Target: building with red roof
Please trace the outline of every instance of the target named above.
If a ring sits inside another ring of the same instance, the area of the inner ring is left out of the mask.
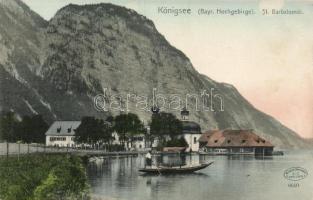
[[[273,151],[274,146],[268,141],[254,133],[253,130],[211,130],[202,134],[199,140],[200,149],[203,151],[214,154],[245,154],[266,155],[271,155]]]

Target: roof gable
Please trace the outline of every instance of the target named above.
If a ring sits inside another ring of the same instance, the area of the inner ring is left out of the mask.
[[[55,121],[50,127],[45,134],[45,135],[54,136],[71,136],[75,135],[75,131],[77,128],[81,123],[81,121]]]

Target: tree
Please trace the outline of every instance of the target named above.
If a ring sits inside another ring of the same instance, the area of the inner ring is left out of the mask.
[[[176,138],[169,141],[167,141],[165,145],[168,147],[188,147],[188,143],[186,141],[184,137],[179,137],[181,138]]]
[[[106,121],[112,124],[114,121],[114,117],[110,115],[106,118],[105,122]]]
[[[1,140],[5,140],[9,142],[16,142],[19,140],[21,140],[28,143],[33,142],[40,143],[44,143],[45,139],[45,132],[47,131],[48,127],[47,123],[44,120],[41,115],[27,116],[22,117],[22,121],[18,121],[18,120],[13,112],[9,112],[1,115],[0,120],[0,138]]]
[[[152,116],[150,124],[150,131],[151,135],[155,136],[164,141],[166,136],[172,137],[171,138],[172,140],[177,136],[181,134],[182,134],[182,128],[183,130],[182,123],[178,118],[177,120],[176,116],[170,113],[160,112],[162,113],[153,113]]]
[[[35,115],[33,116],[24,116],[18,126],[18,132],[17,130],[18,139],[24,141],[22,142],[31,143],[31,142],[38,143],[44,143],[45,141],[45,132],[46,132],[48,128],[48,124],[46,123],[41,115]]]
[[[114,131],[111,123],[110,123],[106,121],[103,125],[104,125],[103,130],[104,130],[104,134],[102,134],[101,138],[103,142],[104,143],[109,145],[109,147],[111,146],[113,139],[114,141],[114,136],[113,138],[112,134]]]
[[[145,129],[143,123],[142,123],[137,115],[132,113],[127,113],[129,114],[121,114],[115,117],[114,120],[114,130],[119,134],[119,138],[124,147],[124,145],[126,141],[130,140],[131,144],[133,142],[134,138],[134,136],[139,134],[143,134],[145,133]]]
[[[105,143],[109,144],[112,140],[113,139],[112,134],[113,130],[110,124],[101,119],[97,119],[94,117],[83,117],[80,126],[76,129],[75,134],[75,141],[79,143],[84,143],[91,144],[93,145],[97,143],[98,144]]]
[[[18,120],[13,112],[8,112],[6,113],[2,113],[0,117],[0,140],[4,140],[10,142],[15,142],[18,138],[17,132],[18,124],[19,123]]]

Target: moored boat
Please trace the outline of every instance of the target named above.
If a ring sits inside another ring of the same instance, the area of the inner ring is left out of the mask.
[[[213,163],[213,161],[210,162],[202,164],[187,166],[189,165],[183,166],[172,167],[162,166],[156,166],[141,168],[138,170],[141,172],[155,174],[170,174],[189,173],[194,173],[192,172],[198,171],[207,167]]]

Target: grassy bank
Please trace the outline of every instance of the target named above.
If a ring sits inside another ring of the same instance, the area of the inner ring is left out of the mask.
[[[84,167],[80,158],[75,156],[65,155],[45,155],[32,155],[24,156],[19,158],[15,157],[8,157],[10,158],[2,157],[0,159],[0,200],[57,200],[78,199],[82,200],[89,199],[88,194],[88,185]]]

